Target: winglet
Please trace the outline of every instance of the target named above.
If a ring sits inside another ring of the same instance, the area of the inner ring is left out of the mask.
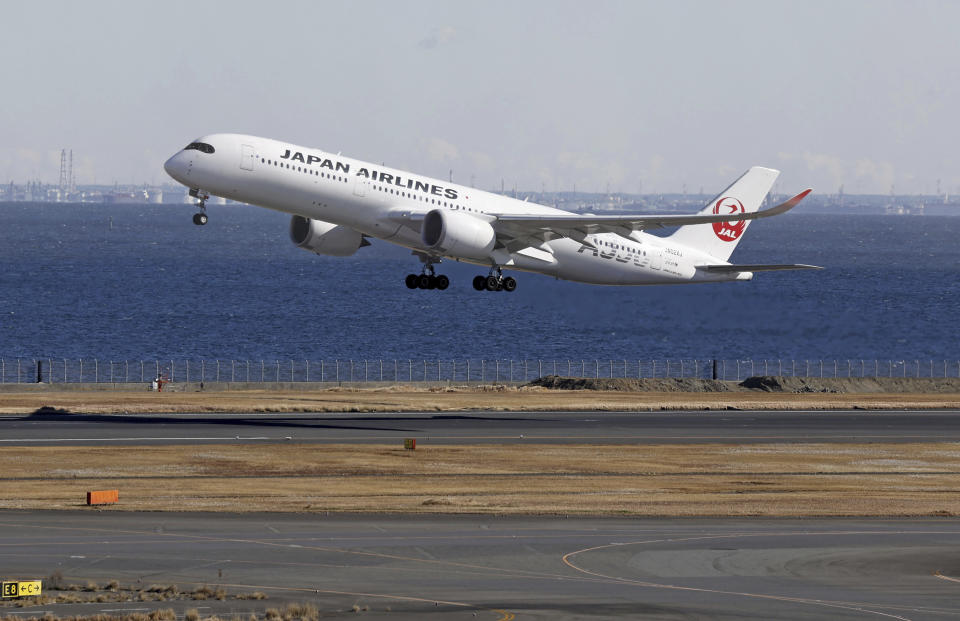
[[[761,211],[762,215],[758,217],[764,217],[782,214],[798,205],[804,198],[812,192],[812,189],[808,189],[800,193],[786,201],[768,209]]]

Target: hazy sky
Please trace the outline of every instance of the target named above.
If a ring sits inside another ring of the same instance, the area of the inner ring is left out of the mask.
[[[934,193],[939,178],[945,191],[960,192],[960,34],[960,2],[805,1],[789,2],[439,1],[435,2],[81,1],[6,0],[2,5],[3,119],[0,128],[0,182],[58,181],[60,148],[73,148],[78,183],[158,183],[167,181],[162,162],[197,136],[217,132],[250,132],[445,178],[452,167],[455,182],[533,189],[642,192],[715,191],[755,163],[783,169],[778,190],[791,193],[812,185],[818,192],[877,193]]]

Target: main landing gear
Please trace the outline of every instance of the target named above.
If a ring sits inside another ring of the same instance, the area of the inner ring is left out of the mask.
[[[205,201],[209,198],[208,194],[198,188],[190,188],[189,195],[198,199],[196,205],[201,212],[194,214],[193,219],[193,223],[196,225],[204,225],[208,222],[208,217],[205,210]]]
[[[411,274],[407,275],[405,281],[406,286],[410,289],[430,289],[445,290],[449,287],[450,281],[446,275],[436,275],[433,264],[440,261],[429,258],[423,259],[425,264],[421,275]]]
[[[515,290],[517,286],[516,280],[510,276],[504,277],[499,267],[495,269],[495,274],[493,269],[488,276],[477,275],[473,280],[473,286],[475,290],[480,291],[486,290],[489,291],[504,291],[511,292]]]

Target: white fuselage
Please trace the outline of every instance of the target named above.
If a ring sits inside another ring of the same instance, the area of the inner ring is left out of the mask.
[[[222,197],[313,219],[349,227],[367,236],[387,241],[424,253],[432,252],[422,242],[419,226],[410,226],[411,217],[439,208],[460,212],[491,222],[501,215],[566,215],[570,212],[519,200],[319,150],[265,138],[233,134],[217,134],[198,139],[215,147],[214,154],[191,149],[178,152],[164,165],[168,173],[180,183]],[[482,265],[545,274],[565,280],[608,285],[635,285],[746,280],[753,276],[748,272],[717,274],[700,271],[695,266],[718,262],[697,249],[673,243],[666,239],[636,231],[628,234],[602,233],[586,236],[587,245],[570,238],[552,239],[541,246],[514,251],[494,250],[489,260],[449,255],[445,257]]]

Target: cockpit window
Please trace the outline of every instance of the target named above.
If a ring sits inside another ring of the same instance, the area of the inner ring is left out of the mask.
[[[197,150],[208,154],[212,154],[216,151],[213,146],[207,143],[197,142],[192,142],[183,150]]]

